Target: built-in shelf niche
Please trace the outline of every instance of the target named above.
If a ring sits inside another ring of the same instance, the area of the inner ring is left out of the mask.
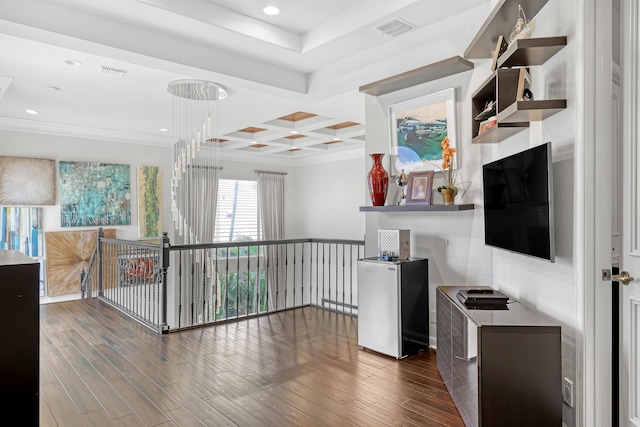
[[[528,127],[530,121],[540,121],[566,108],[566,99],[546,100],[532,100],[526,101],[520,100],[521,94],[518,93],[521,70],[528,66],[542,65],[564,47],[567,43],[566,36],[551,37],[516,40],[501,56],[498,60],[498,68],[479,88],[472,96],[472,143],[476,144],[485,143],[497,143]],[[474,119],[483,110],[489,101],[496,101],[497,125],[480,134],[480,122]]]

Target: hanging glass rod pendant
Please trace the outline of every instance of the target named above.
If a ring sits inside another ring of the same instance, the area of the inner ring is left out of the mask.
[[[225,87],[215,82],[200,80],[185,79],[181,80],[176,80],[169,83],[167,88],[168,92],[175,96],[191,100],[209,101],[222,100],[228,96],[228,93]]]

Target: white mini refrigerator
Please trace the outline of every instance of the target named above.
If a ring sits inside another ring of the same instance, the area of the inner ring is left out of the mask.
[[[428,274],[428,260],[417,258],[400,259],[395,261],[382,261],[377,258],[361,258],[357,262],[358,282],[358,345],[371,350],[400,359],[428,348],[429,344],[429,333]]]

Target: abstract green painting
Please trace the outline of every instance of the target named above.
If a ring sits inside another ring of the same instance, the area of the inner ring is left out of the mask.
[[[150,166],[137,166],[137,173],[138,211],[138,237],[156,237],[160,236],[163,230],[162,199],[162,173],[160,167]]]
[[[72,162],[60,161],[61,227],[119,225],[131,225],[130,165],[83,162]]]

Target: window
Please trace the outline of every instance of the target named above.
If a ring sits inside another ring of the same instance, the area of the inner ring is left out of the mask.
[[[250,241],[260,240],[258,221],[257,181],[233,180],[220,179],[218,185],[217,203],[214,242]]]
[[[215,300],[215,319],[221,319],[267,311],[266,290],[266,275],[263,268],[257,269],[261,262],[256,260],[259,255],[259,246],[232,247],[217,249],[216,256],[227,261],[221,264],[223,269],[218,272],[213,293]],[[218,187],[214,242],[230,242],[255,241],[261,238],[258,225],[257,181],[229,180],[219,179]],[[248,261],[242,261],[243,265],[251,265],[249,271],[240,271],[240,259]]]

